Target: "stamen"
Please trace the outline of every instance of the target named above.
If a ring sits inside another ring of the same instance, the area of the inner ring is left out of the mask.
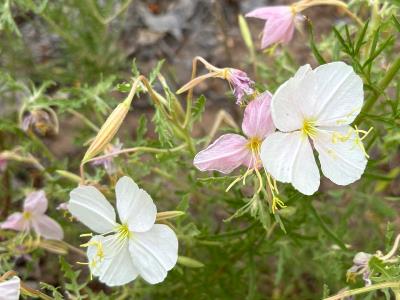
[[[287,206],[285,204],[279,197],[275,196],[274,196],[272,200],[272,202],[271,209],[273,214],[275,214],[275,211],[279,210],[281,208],[286,208]]]
[[[119,224],[116,229],[117,237],[120,241],[123,241],[130,238],[132,235],[131,230],[130,232],[129,228],[127,224]]]
[[[356,135],[354,143],[362,150],[366,158],[369,158],[369,156],[366,151],[362,142],[368,135],[373,129],[373,127],[372,127],[367,131],[358,129],[357,125],[356,127],[355,125],[355,131]],[[359,133],[363,134],[362,135],[362,137],[359,136]]]
[[[265,171],[267,178],[268,185],[272,196],[271,210],[273,214],[279,209],[287,207],[283,201],[278,197],[279,193],[279,192],[276,181],[276,180],[270,177],[272,176]]]
[[[257,154],[259,153],[262,141],[257,137],[254,137],[250,138],[246,146],[251,150],[253,154],[257,153]]]
[[[88,233],[84,234],[81,234],[80,237],[92,237],[93,235],[93,233]]]
[[[303,123],[303,127],[302,127],[301,131],[303,135],[303,137],[308,137],[313,138],[316,136],[317,132],[317,130],[315,126],[315,121],[313,120],[308,119],[304,119]]]
[[[256,167],[255,170],[259,183],[259,187],[256,193],[257,193],[257,194],[261,192],[263,184],[262,176],[261,175],[258,169]]]

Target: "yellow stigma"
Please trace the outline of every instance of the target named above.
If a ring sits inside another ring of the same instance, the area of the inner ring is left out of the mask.
[[[31,212],[27,211],[23,212],[23,218],[26,220],[30,220],[32,216]]]
[[[303,127],[301,128],[301,132],[302,132],[304,137],[310,137],[312,138],[316,136],[317,132],[315,125],[315,121],[307,119],[306,118],[303,122]]]
[[[262,140],[257,137],[254,137],[250,138],[247,144],[247,147],[254,153],[259,153],[259,150],[261,146]]]
[[[122,240],[129,239],[131,237],[132,233],[131,233],[127,224],[121,224],[123,225],[118,225],[116,229],[117,234],[118,238],[118,239]]]

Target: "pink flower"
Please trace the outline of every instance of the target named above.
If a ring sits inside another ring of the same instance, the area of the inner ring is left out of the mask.
[[[226,174],[231,172],[238,167],[242,165],[246,166],[250,169],[257,169],[261,166],[259,154],[261,144],[265,137],[275,131],[275,127],[272,121],[270,110],[271,96],[270,92],[265,92],[248,104],[244,113],[244,117],[242,125],[242,129],[246,137],[236,134],[227,134],[223,135],[207,148],[196,155],[194,159],[194,164],[200,171],[215,170]]]
[[[277,43],[286,43],[290,41],[293,37],[294,32],[295,28],[295,21],[301,17],[296,14],[294,7],[288,6],[275,6],[271,7],[266,7],[258,8],[246,14],[246,17],[251,17],[266,20],[262,36],[261,48],[266,48],[271,45]]]
[[[248,77],[246,73],[240,70],[232,68],[230,68],[227,75],[227,79],[232,86],[233,90],[233,93],[236,99],[236,104],[242,104],[242,101],[245,94],[250,95],[254,93],[254,91],[252,87],[254,85],[254,81],[253,81]]]
[[[20,278],[16,276],[14,276],[10,279],[2,282],[0,282],[0,300],[18,300],[20,297]]]
[[[51,218],[46,215],[45,214],[48,205],[48,201],[43,190],[40,190],[29,194],[25,199],[24,204],[24,209],[22,213],[14,213],[9,216],[6,221],[1,224],[0,228],[5,229],[9,229],[19,231],[27,231],[34,230],[38,236],[42,236],[47,239],[62,240],[63,236],[63,230],[59,224]]]
[[[116,171],[116,167],[113,161],[114,156],[118,156],[117,152],[121,150],[123,145],[124,144],[119,143],[115,145],[109,144],[104,151],[105,156],[106,155],[111,154],[107,157],[94,160],[94,161],[90,163],[95,166],[98,165],[103,165],[107,173],[107,174],[111,175],[115,173]],[[116,153],[113,156],[112,154]]]

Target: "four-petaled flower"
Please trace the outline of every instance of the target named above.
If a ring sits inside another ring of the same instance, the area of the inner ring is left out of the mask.
[[[19,300],[20,298],[20,278],[17,276],[13,276],[11,279],[0,282],[0,300]]]
[[[12,213],[0,227],[4,229],[10,229],[18,231],[27,232],[33,229],[37,235],[48,239],[59,240],[63,240],[63,230],[59,224],[51,218],[45,215],[48,206],[48,202],[45,194],[43,190],[30,193],[25,199],[22,213]]]
[[[250,169],[258,169],[261,165],[259,154],[261,144],[265,137],[275,131],[275,127],[272,121],[270,110],[271,96],[270,92],[265,92],[248,104],[244,112],[242,127],[243,132],[247,137],[236,134],[227,134],[223,135],[207,148],[199,152],[194,159],[194,164],[200,171],[215,170],[226,174],[231,172],[242,164]]]
[[[102,194],[93,186],[81,186],[71,191],[68,207],[71,214],[92,230],[99,234],[92,237],[90,241],[82,246],[87,246],[88,264],[93,275],[98,276],[100,281],[110,286],[122,285],[132,281],[139,275],[149,283],[154,284],[164,281],[168,271],[174,267],[177,261],[178,254],[178,240],[173,230],[165,224],[155,224],[157,210],[151,197],[130,178],[125,176],[118,180],[115,188],[117,209],[121,223],[117,223],[115,210]]]
[[[363,84],[361,78],[355,73],[351,67],[342,62],[334,62],[320,66],[313,71],[309,65],[302,66],[294,76],[279,87],[272,99],[271,110],[274,123],[279,131],[268,136],[264,141],[261,147],[261,159],[266,170],[278,181],[290,183],[303,194],[310,195],[318,190],[320,183],[320,173],[314,157],[311,142],[318,153],[322,173],[337,185],[347,185],[359,179],[363,173],[367,163],[366,154],[359,133],[368,133],[351,127],[350,125],[359,113],[363,104]]]
[[[295,29],[295,22],[302,19],[302,17],[296,13],[294,6],[273,6],[271,7],[266,7],[258,8],[246,14],[246,17],[251,17],[266,20],[262,35],[261,46],[262,49],[266,48],[273,44],[280,43],[288,43],[293,37]]]

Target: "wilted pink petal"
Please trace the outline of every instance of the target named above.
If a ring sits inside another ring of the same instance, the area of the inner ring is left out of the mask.
[[[115,145],[110,145],[105,149],[104,154],[111,154],[110,156],[101,159],[97,159],[90,163],[93,165],[103,165],[107,173],[107,174],[111,175],[115,173],[116,172],[116,168],[114,162],[113,163],[113,158],[119,154],[111,155],[115,153],[116,153],[121,150],[123,145],[122,143],[119,143]]]
[[[0,226],[3,229],[9,229],[19,231],[25,231],[29,230],[29,221],[27,221],[24,217],[22,213],[14,213],[9,216],[8,217]]]
[[[254,89],[251,87],[254,85],[254,81],[253,81],[248,77],[246,73],[240,70],[231,68],[232,69],[229,69],[228,79],[232,86],[234,95],[236,99],[236,104],[241,104],[243,99],[244,94],[249,95],[250,95],[254,93]]]
[[[0,300],[19,300],[20,296],[20,278],[16,276],[15,276],[10,279],[2,282],[0,282]]]
[[[27,211],[38,214],[43,214],[45,213],[47,209],[48,203],[46,196],[43,190],[38,190],[40,191],[31,192],[26,198],[24,202],[24,211]]]
[[[33,217],[31,221],[32,222],[32,226],[35,231],[37,235],[39,235],[47,239],[58,240],[62,240],[63,238],[63,231],[60,225],[55,221],[51,218],[46,215],[42,214],[44,215],[38,215]]]
[[[262,140],[269,134],[275,131],[275,127],[272,119],[270,107],[271,107],[271,99],[272,95],[267,91],[260,95],[255,99],[248,104],[244,112],[244,116],[242,125],[242,129],[246,136],[250,138],[255,137]]]
[[[265,7],[256,9],[247,14],[246,13],[246,17],[252,17],[262,19],[266,21],[263,32],[261,47],[264,48],[276,43],[286,43],[290,41],[293,37],[295,26],[296,15],[290,6],[277,6],[275,7]]]
[[[243,164],[247,164],[251,159],[251,151],[247,146],[248,140],[242,136],[235,134],[225,134],[219,138],[207,148],[196,155],[194,159],[194,164],[199,170],[204,171],[208,170],[209,171],[213,170],[221,172],[225,174],[232,172],[236,168]]]

